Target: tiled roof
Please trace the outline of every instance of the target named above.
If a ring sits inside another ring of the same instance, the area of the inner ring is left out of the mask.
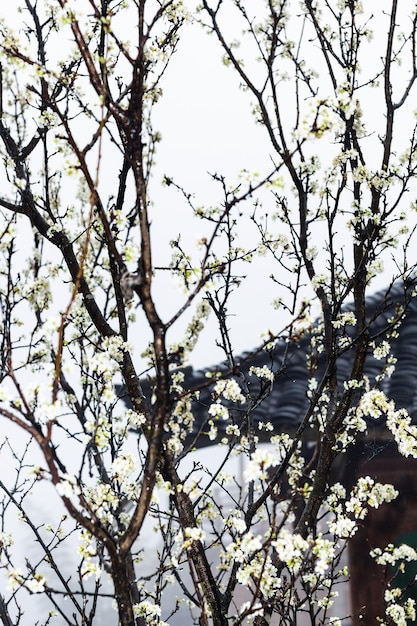
[[[183,369],[185,375],[184,386],[186,390],[200,390],[198,400],[193,400],[194,429],[188,440],[192,445],[203,446],[210,443],[204,434],[208,429],[208,408],[212,401],[212,392],[216,376],[208,378],[207,373],[214,372],[221,376],[233,377],[256,404],[251,412],[251,417],[256,428],[258,422],[272,422],[275,431],[293,431],[301,422],[308,407],[307,391],[310,377],[307,362],[307,357],[311,344],[311,336],[317,327],[313,327],[311,333],[307,333],[297,340],[278,340],[272,350],[263,350],[242,354],[237,361],[238,365],[232,373],[225,363],[202,370],[195,370],[189,367]],[[367,313],[370,335],[378,343],[386,339],[390,328],[389,319],[398,316],[398,310],[404,310],[397,337],[391,339],[391,352],[397,360],[396,368],[391,377],[384,378],[380,384],[386,394],[395,401],[398,408],[405,407],[413,417],[417,414],[417,297],[413,294],[415,282],[407,281],[397,281],[390,288],[376,293],[367,299]],[[355,351],[351,349],[341,354],[337,361],[338,380],[343,381],[349,379]],[[372,384],[385,365],[385,359],[377,360],[370,350],[366,360],[365,372]],[[275,374],[273,383],[261,383],[257,377],[249,374],[250,366],[261,367],[266,364]],[[239,425],[248,413],[249,403],[239,408],[230,409],[231,418]],[[317,355],[317,368],[313,375],[319,381],[323,375],[325,365],[323,355]],[[144,394],[148,397],[152,394],[152,381],[143,381]],[[221,436],[228,423],[217,421]],[[348,306],[345,310],[353,309]]]

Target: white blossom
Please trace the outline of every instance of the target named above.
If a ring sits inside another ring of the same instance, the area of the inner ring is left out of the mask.
[[[265,365],[261,367],[251,366],[249,370],[249,375],[258,377],[258,378],[271,382],[275,381],[274,380],[274,374],[268,366]]]
[[[238,513],[233,513],[226,519],[225,524],[239,533],[243,533],[247,530],[247,526],[245,521],[240,517]]]
[[[99,564],[90,560],[84,560],[82,565],[81,572],[82,577],[86,580],[92,576],[95,576],[95,579],[98,580],[100,579],[102,574],[102,570]]]
[[[117,457],[112,463],[110,471],[111,476],[119,480],[119,481],[123,481],[134,471],[136,464],[132,454],[122,454]]]
[[[236,380],[232,379],[222,379],[217,382],[214,388],[214,392],[218,396],[222,395],[224,398],[234,402],[243,403],[246,401],[245,397],[242,392]]]
[[[133,605],[133,609],[135,617],[144,617],[148,626],[168,626],[168,624],[160,619],[161,613],[161,607],[155,604],[149,600],[145,600]]]
[[[33,578],[27,580],[25,584],[31,593],[41,593],[45,591],[46,579],[43,575],[36,574]]]
[[[59,482],[55,486],[57,491],[61,496],[69,498],[74,495],[80,495],[80,490],[77,484],[76,478],[73,476],[68,474],[64,474],[61,478]]]
[[[280,532],[276,540],[272,541],[272,544],[276,551],[278,558],[285,563],[289,570],[297,574],[300,571],[302,564],[307,557],[310,543],[299,534],[293,533],[284,528]]]
[[[340,516],[333,520],[328,522],[329,530],[337,536],[341,538],[347,538],[353,536],[356,532],[358,528],[355,521],[347,517]]]
[[[346,326],[355,326],[357,322],[356,317],[354,313],[350,311],[346,311],[338,315],[336,319],[332,321],[333,327],[337,329]]]
[[[225,406],[218,402],[214,402],[209,406],[208,413],[211,416],[217,419],[221,419],[225,421],[229,419],[229,412],[227,408]]]
[[[232,542],[227,546],[226,551],[231,560],[237,562],[242,563],[256,552],[262,548],[262,536],[258,535],[254,536],[252,532],[246,532],[234,542]]]
[[[387,357],[389,355],[390,349],[390,344],[386,341],[381,341],[374,349],[373,354],[374,358],[380,360]]]
[[[11,568],[13,569],[9,570],[7,574],[8,578],[8,586],[7,584],[8,589],[14,590],[21,586],[24,582],[24,579],[22,571],[20,568]]]
[[[268,477],[268,469],[277,464],[278,460],[274,454],[265,448],[258,448],[251,456],[250,460],[246,469],[245,470],[244,475],[247,482],[255,480],[266,480]]]

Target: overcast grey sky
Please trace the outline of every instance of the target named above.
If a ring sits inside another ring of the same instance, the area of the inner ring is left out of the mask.
[[[152,190],[157,215],[160,211],[164,219],[155,222],[154,231],[158,233],[157,240],[172,239],[175,233],[181,233],[182,240],[192,246],[207,228],[207,224],[191,219],[189,210],[185,208],[177,193],[157,185],[165,173],[188,191],[194,193],[196,205],[216,205],[223,200],[220,186],[212,180],[210,174],[224,175],[230,185],[240,182],[239,174],[243,169],[265,175],[271,171],[270,147],[264,128],[255,124],[251,109],[252,98],[239,88],[239,80],[233,70],[222,64],[222,52],[216,38],[205,33],[197,23],[184,27],[178,50],[174,56],[163,81],[164,96],[155,107],[153,118],[157,129],[161,131],[162,141],[158,148]],[[232,297],[230,325],[236,351],[248,350],[260,343],[260,334],[270,328],[277,331],[280,323],[279,315],[270,305],[273,298],[277,296],[269,276],[271,272],[270,258],[258,258],[255,262],[242,268],[248,277]],[[206,366],[223,358],[223,353],[215,346],[211,333],[206,332],[191,358],[196,366]],[[257,238],[256,228],[248,220],[253,205],[249,202],[238,209],[244,213],[239,219],[242,245],[252,246]],[[179,294],[174,288],[168,299],[174,301]],[[274,211],[273,199],[269,196],[270,212]],[[211,320],[208,325],[213,331],[215,322]],[[256,311],[256,324],[252,323]]]

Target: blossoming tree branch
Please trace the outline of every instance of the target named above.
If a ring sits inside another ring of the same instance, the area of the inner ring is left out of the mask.
[[[384,393],[384,383],[396,370],[392,346],[414,294],[417,126],[413,104],[417,74],[415,3],[396,0],[381,5],[351,0],[233,0],[202,0],[201,5],[171,0],[17,0],[1,8],[0,37],[0,196],[1,460],[10,469],[1,477],[0,620],[3,624],[142,625],[342,624],[350,615],[338,613],[337,595],[350,578],[344,552],[370,510],[397,499],[397,489],[366,475],[348,485],[334,477],[333,467],[365,436],[370,422],[379,420],[403,457],[417,457],[416,428],[407,412]],[[258,172],[249,172],[244,163],[233,163],[233,173],[206,175],[214,201],[205,202],[206,189],[190,188],[185,175],[169,175],[170,162],[158,169],[158,147],[165,139],[154,121],[181,48],[181,34],[196,30],[200,43],[216,41],[220,68],[223,62],[241,91],[236,101],[237,111],[249,108],[264,138]],[[308,385],[300,392],[307,403],[290,429],[280,427],[279,412],[261,420],[255,418],[286,376],[292,349],[304,340]],[[243,355],[235,347],[236,331],[257,323],[257,304],[245,281],[254,274],[271,296],[271,327],[258,329],[259,342]],[[414,601],[389,579],[379,622],[402,625],[416,619]],[[382,332],[372,332],[384,306],[367,315],[367,300],[385,266],[386,300],[394,285],[405,284]],[[222,363],[196,382],[188,366],[198,345],[219,346]],[[411,547],[380,545],[371,553],[381,568],[417,559]],[[364,375],[369,356],[382,365],[375,376]],[[211,448],[210,464],[199,460],[202,441]],[[246,307],[237,308],[235,297],[247,288]],[[175,298],[169,302],[166,284],[175,283]],[[349,355],[348,375],[339,365]]]

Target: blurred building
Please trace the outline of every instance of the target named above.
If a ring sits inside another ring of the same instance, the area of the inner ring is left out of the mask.
[[[417,548],[417,459],[400,457],[383,418],[369,421],[368,429],[359,442],[338,458],[334,470],[333,480],[342,482],[348,487],[355,483],[358,477],[368,475],[380,482],[393,484],[401,494],[393,503],[371,510],[349,545],[350,577],[350,605],[353,626],[377,624],[376,616],[384,616],[383,594],[387,580],[397,577],[394,582],[408,587],[406,595],[417,599],[416,585],[412,584],[416,571],[410,566],[402,574],[376,566],[369,554],[371,549],[389,544],[407,543]],[[265,349],[241,355],[233,368],[224,363],[198,372],[190,367],[184,368],[186,390],[199,390],[198,400],[193,400],[194,428],[186,442],[190,448],[201,448],[216,444],[208,438],[210,416],[207,411],[212,401],[212,393],[217,374],[228,377],[234,377],[253,400],[253,406],[230,407],[230,418],[244,429],[252,429],[259,436],[258,422],[271,422],[275,432],[295,433],[303,419],[309,406],[307,392],[312,375],[319,381],[326,371],[323,353],[314,353],[312,338],[318,328],[313,326],[312,331],[294,339],[278,341],[272,349]],[[391,376],[382,378],[378,385],[390,399],[394,400],[397,408],[406,408],[413,421],[417,421],[417,298],[414,281],[398,281],[385,290],[375,294],[367,300],[367,316],[370,337],[377,343],[386,340],[391,343],[391,354],[398,360]],[[337,360],[338,380],[342,382],[351,378],[354,350],[345,350]],[[371,348],[366,359],[365,374],[373,385],[386,364],[385,359],[376,359]],[[250,368],[267,365],[274,373],[274,381],[262,382],[255,376],[250,376]],[[307,428],[303,436],[306,449],[313,447],[314,430]],[[218,421],[218,439],[225,436],[226,422]],[[152,393],[152,381],[144,381],[144,392],[148,398]],[[400,320],[397,333],[391,339],[392,320]]]

